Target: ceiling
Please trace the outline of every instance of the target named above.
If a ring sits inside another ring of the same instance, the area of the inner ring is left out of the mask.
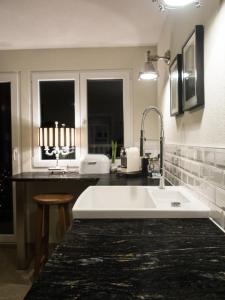
[[[94,47],[140,46],[147,45],[156,45],[165,19],[165,16],[159,10],[157,5],[150,0],[0,0],[0,50],[7,49],[27,49],[50,48]]]

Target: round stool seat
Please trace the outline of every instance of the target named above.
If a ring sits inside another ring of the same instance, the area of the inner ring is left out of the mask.
[[[34,277],[36,278],[39,273],[41,268],[48,259],[49,251],[49,212],[51,205],[57,205],[59,214],[59,222],[61,234],[61,239],[65,233],[68,229],[70,227],[71,223],[70,203],[74,200],[74,196],[71,194],[62,194],[42,194],[36,195],[32,198],[37,204],[36,230],[36,236],[35,259],[35,268]]]
[[[40,204],[47,205],[51,205],[66,204],[72,201],[74,197],[73,196],[72,194],[40,194],[35,196],[34,195],[33,199]]]

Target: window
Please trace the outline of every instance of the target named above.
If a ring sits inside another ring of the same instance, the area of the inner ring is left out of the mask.
[[[120,150],[124,145],[123,110],[123,79],[96,79],[92,80],[87,80],[87,104],[88,126],[88,153],[102,153],[111,156],[111,142],[116,141],[118,146],[117,151],[117,156],[119,156]]]
[[[81,73],[80,78],[81,92],[80,90],[81,100],[81,112],[82,128],[81,143],[82,153],[102,153],[110,156],[111,152],[111,140],[117,141],[118,145],[117,154],[118,156],[121,146],[131,146],[133,141],[133,122],[132,99],[130,91],[130,84],[129,72],[118,72],[114,71],[108,72],[96,71],[98,72],[85,73]]]
[[[79,113],[80,115],[78,96],[79,98],[79,85],[78,74],[74,72],[42,72],[44,73],[34,72],[32,76],[33,104],[33,118],[34,122],[33,135],[34,146],[33,165],[42,167],[55,166],[55,156],[49,156],[45,154],[44,147],[38,147],[38,135],[37,131],[39,127],[54,127],[56,121],[58,122],[60,127],[63,123],[67,127],[75,127],[79,128],[80,126],[79,119],[80,121]],[[72,165],[75,163],[75,159],[79,157],[79,146],[75,149],[71,149],[71,153],[65,156],[60,156],[60,165]]]
[[[42,80],[44,81],[39,81],[40,103],[40,123],[41,127],[55,127],[55,121],[59,121],[59,124],[64,124],[68,127],[75,127],[75,97],[74,93],[75,89],[75,80],[70,80],[46,81]],[[44,147],[42,147],[42,160],[51,159],[55,159],[55,156],[49,156],[45,154]],[[61,156],[60,159],[75,159],[75,148],[72,153],[66,156]]]
[[[21,173],[21,155],[20,132],[20,102],[18,90],[18,73],[5,73],[0,73],[1,97],[0,103],[1,109],[1,113],[0,130],[3,135],[1,133],[1,162],[0,167],[4,176],[0,178],[0,184],[1,188],[0,195],[0,243],[10,243],[15,242],[15,216],[16,218],[15,209],[15,192],[10,180],[8,180],[9,175]]]
[[[132,117],[132,105],[129,87],[129,72],[101,72],[83,73],[69,72],[32,72],[32,79],[33,120],[33,167],[48,167],[55,166],[55,157],[50,157],[46,155],[44,149],[38,146],[38,128],[42,126],[48,127],[52,127],[56,121],[67,126],[76,128],[76,148],[74,153],[64,158],[60,156],[60,165],[65,166],[69,165],[74,167],[78,163],[80,156],[89,153],[101,153],[111,156],[111,141],[117,141],[118,144],[117,155],[119,155],[120,147],[132,145],[133,126]]]

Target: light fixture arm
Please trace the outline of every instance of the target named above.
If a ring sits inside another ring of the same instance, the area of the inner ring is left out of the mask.
[[[170,50],[167,50],[164,55],[164,56],[155,55],[151,55],[151,51],[149,49],[147,52],[147,62],[153,61],[156,62],[159,60],[161,60],[161,59],[165,61],[165,63],[169,65],[170,63],[171,54],[170,56]]]

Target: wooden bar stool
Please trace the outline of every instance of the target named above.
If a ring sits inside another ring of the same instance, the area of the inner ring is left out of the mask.
[[[52,205],[58,205],[59,215],[59,219],[61,231],[61,236],[63,237],[66,231],[71,225],[71,221],[69,207],[69,203],[73,201],[74,197],[70,194],[41,194],[33,197],[33,199],[37,204],[37,211],[36,230],[36,234],[35,257],[35,264],[34,277],[37,277],[43,264],[47,261],[49,253],[49,207]]]

